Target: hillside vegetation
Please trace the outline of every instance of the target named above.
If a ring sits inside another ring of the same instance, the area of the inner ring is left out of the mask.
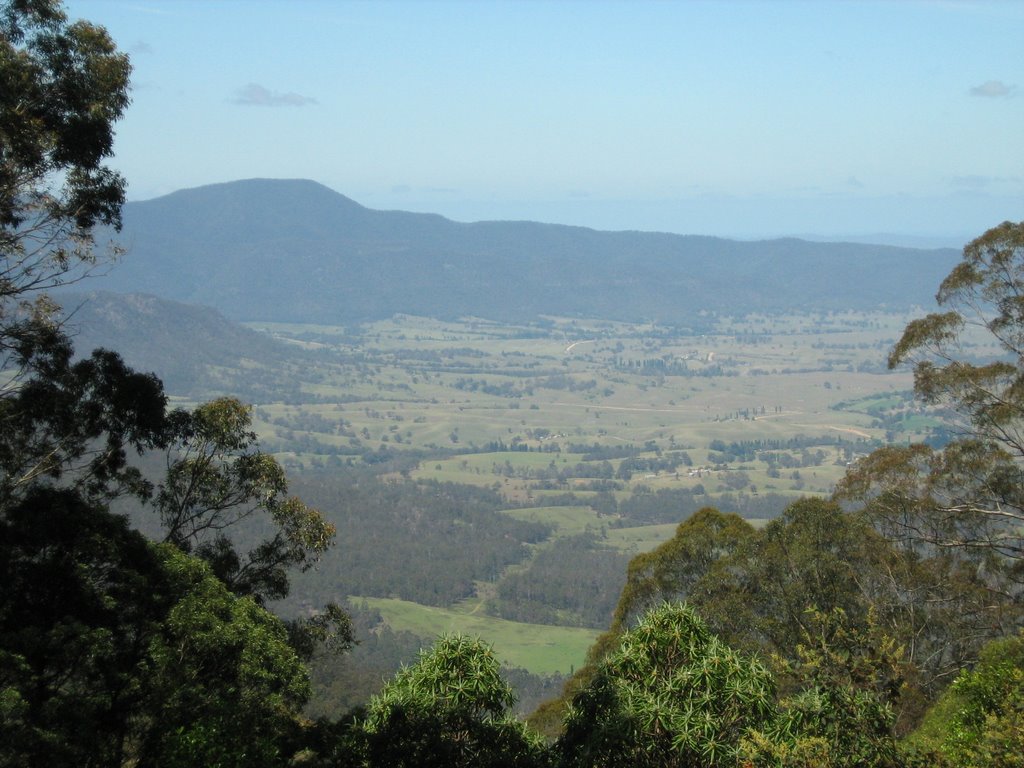
[[[371,210],[313,181],[257,179],[185,190],[158,199],[127,204],[120,238],[128,252],[121,266],[96,281],[96,289],[150,293],[178,301],[215,306],[232,319],[338,324],[387,318],[396,313],[446,318],[473,316],[521,324],[548,315],[646,321],[701,327],[702,312],[762,312],[903,309],[931,304],[933,287],[957,259],[955,250],[922,250],[858,244],[816,243],[792,239],[743,242],[715,238],[639,232],[604,232],[576,227],[520,222],[457,223],[435,215]]]

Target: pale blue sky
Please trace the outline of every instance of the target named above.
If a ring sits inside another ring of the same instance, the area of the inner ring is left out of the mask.
[[[792,234],[863,235],[881,232],[951,238],[972,236],[1005,219],[1024,220],[1024,2],[891,1],[713,2],[429,2],[85,0],[69,3],[70,14],[103,24],[134,60],[133,102],[119,128],[115,164],[129,178],[131,199],[145,199],[186,187],[253,177],[310,178],[369,206],[437,212],[458,220],[525,218],[609,229],[640,229],[746,237]]]

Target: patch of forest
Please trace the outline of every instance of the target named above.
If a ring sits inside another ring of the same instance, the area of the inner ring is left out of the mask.
[[[552,530],[543,524],[523,521],[496,513],[508,503],[492,489],[448,483],[378,482],[375,478],[335,471],[297,476],[294,487],[312,504],[325,511],[343,545],[326,552],[316,571],[296,578],[290,604],[306,601],[316,604],[350,595],[396,597],[438,607],[475,595],[476,581],[494,581],[507,566],[524,561],[531,553],[527,545],[545,540]]]
[[[599,537],[591,532],[559,539],[539,552],[525,571],[508,574],[498,583],[496,597],[488,604],[488,610],[498,617],[528,623],[605,628],[610,621],[623,585],[630,556],[626,553],[602,546]]]

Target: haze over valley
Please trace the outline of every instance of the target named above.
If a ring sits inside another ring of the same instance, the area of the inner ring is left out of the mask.
[[[279,458],[304,497],[326,511],[346,545],[330,550],[316,570],[296,578],[285,612],[301,612],[330,600],[346,600],[402,638],[391,664],[444,628],[459,627],[487,636],[504,662],[534,676],[518,678],[525,711],[558,688],[544,676],[568,674],[583,663],[585,649],[612,616],[630,556],[657,547],[694,511],[710,504],[761,525],[802,495],[828,496],[852,460],[887,442],[942,438],[942,420],[913,402],[909,372],[886,370],[884,357],[906,321],[932,304],[935,285],[957,260],[958,252],[790,239],[749,242],[642,232],[611,232],[528,222],[458,223],[430,214],[371,210],[310,180],[247,180],[189,190],[125,207],[122,260],[106,274],[88,278],[64,297],[79,348],[110,347],[139,369],[156,371],[177,403],[197,403],[230,393],[251,404],[261,445]],[[317,711],[336,713],[374,691],[326,672]],[[356,648],[348,664],[360,666],[364,650]],[[437,510],[426,501],[439,496],[447,501]]]
[[[1010,768],[1024,755],[1024,104],[1024,6],[985,0],[904,3],[780,2],[481,3],[393,0],[389,3],[0,0],[0,679],[0,765],[276,768],[669,768]]]

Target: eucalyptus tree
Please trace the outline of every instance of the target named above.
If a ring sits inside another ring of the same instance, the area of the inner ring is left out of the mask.
[[[261,768],[287,764],[302,728],[301,708],[310,694],[308,673],[289,640],[287,628],[251,598],[234,596],[200,561],[167,544],[156,545],[129,527],[125,518],[100,509],[73,490],[36,486],[0,519],[0,711],[0,765],[94,766],[153,765],[213,765]]]
[[[333,539],[333,527],[317,511],[288,495],[285,473],[273,457],[259,451],[247,408],[233,398],[222,398],[194,409],[169,414],[161,382],[155,376],[132,371],[115,352],[100,349],[76,361],[72,343],[60,326],[47,290],[82,277],[106,255],[97,251],[97,231],[120,228],[126,182],[107,164],[113,152],[114,128],[129,103],[130,63],[103,28],[85,21],[71,21],[57,0],[8,0],[0,5],[0,426],[0,513],[38,482],[72,486],[98,505],[126,493],[145,501],[152,497],[170,543],[204,558],[234,591],[263,599],[281,597],[287,590],[286,568],[309,568]],[[266,516],[271,534],[244,556],[235,551],[224,530],[257,512]],[[166,448],[169,458],[166,476],[156,489],[128,462],[128,452]]]
[[[106,486],[131,485],[136,477],[123,469],[125,446],[144,447],[159,443],[160,419],[165,405],[161,388],[152,378],[134,374],[112,353],[99,352],[74,364],[70,342],[55,321],[56,306],[45,290],[79,278],[98,262],[94,236],[98,226],[119,227],[125,180],[106,164],[113,151],[114,126],[129,102],[130,63],[103,28],[84,21],[70,22],[57,0],[13,0],[0,4],[0,425],[0,508],[36,480],[50,480],[77,469],[82,487],[95,494]]]
[[[171,413],[166,475],[157,487],[153,503],[160,517],[164,540],[209,562],[217,576],[236,593],[256,596],[260,600],[285,597],[288,592],[288,569],[308,570],[332,543],[336,528],[317,510],[288,494],[287,476],[277,459],[259,449],[256,433],[251,428],[251,409],[233,397],[222,397],[190,410]],[[242,555],[228,534],[228,530],[254,518],[271,534]]]
[[[936,298],[942,310],[910,323],[888,357],[890,369],[909,362],[913,364],[915,393],[924,403],[942,407],[953,422],[957,438],[939,450],[925,445],[895,446],[880,449],[856,465],[838,487],[841,498],[867,501],[867,510],[882,531],[907,548],[923,552],[939,549],[955,550],[991,576],[991,587],[1017,593],[1011,584],[1024,582],[1024,223],[1004,222],[966,245],[962,260],[941,283]]]
[[[8,369],[52,322],[54,305],[45,298],[45,290],[75,279],[97,263],[94,235],[97,224],[119,228],[125,193],[124,179],[106,164],[113,152],[114,126],[129,103],[130,64],[127,55],[119,51],[104,28],[83,21],[71,23],[58,0],[10,0],[0,5],[0,356],[0,367]]]
[[[308,676],[298,656],[336,625],[342,647],[349,641],[344,614],[335,609],[302,626],[288,628],[259,604],[286,591],[285,568],[308,567],[330,542],[333,530],[319,513],[288,496],[283,472],[273,459],[257,452],[246,409],[232,399],[169,414],[162,384],[155,376],[134,372],[113,352],[98,349],[78,361],[46,290],[81,277],[102,259],[95,246],[100,227],[119,227],[125,181],[106,164],[113,150],[113,126],[127,105],[130,64],[104,30],[85,21],[71,22],[56,0],[0,1],[0,584],[0,763],[14,765],[208,765],[271,766],[288,762],[308,689]],[[119,495],[154,501],[167,527],[167,543],[153,544],[107,507]],[[219,538],[225,527],[254,512],[265,514],[271,535],[244,557]],[[167,478],[157,487],[130,464],[129,451],[171,450]]]

